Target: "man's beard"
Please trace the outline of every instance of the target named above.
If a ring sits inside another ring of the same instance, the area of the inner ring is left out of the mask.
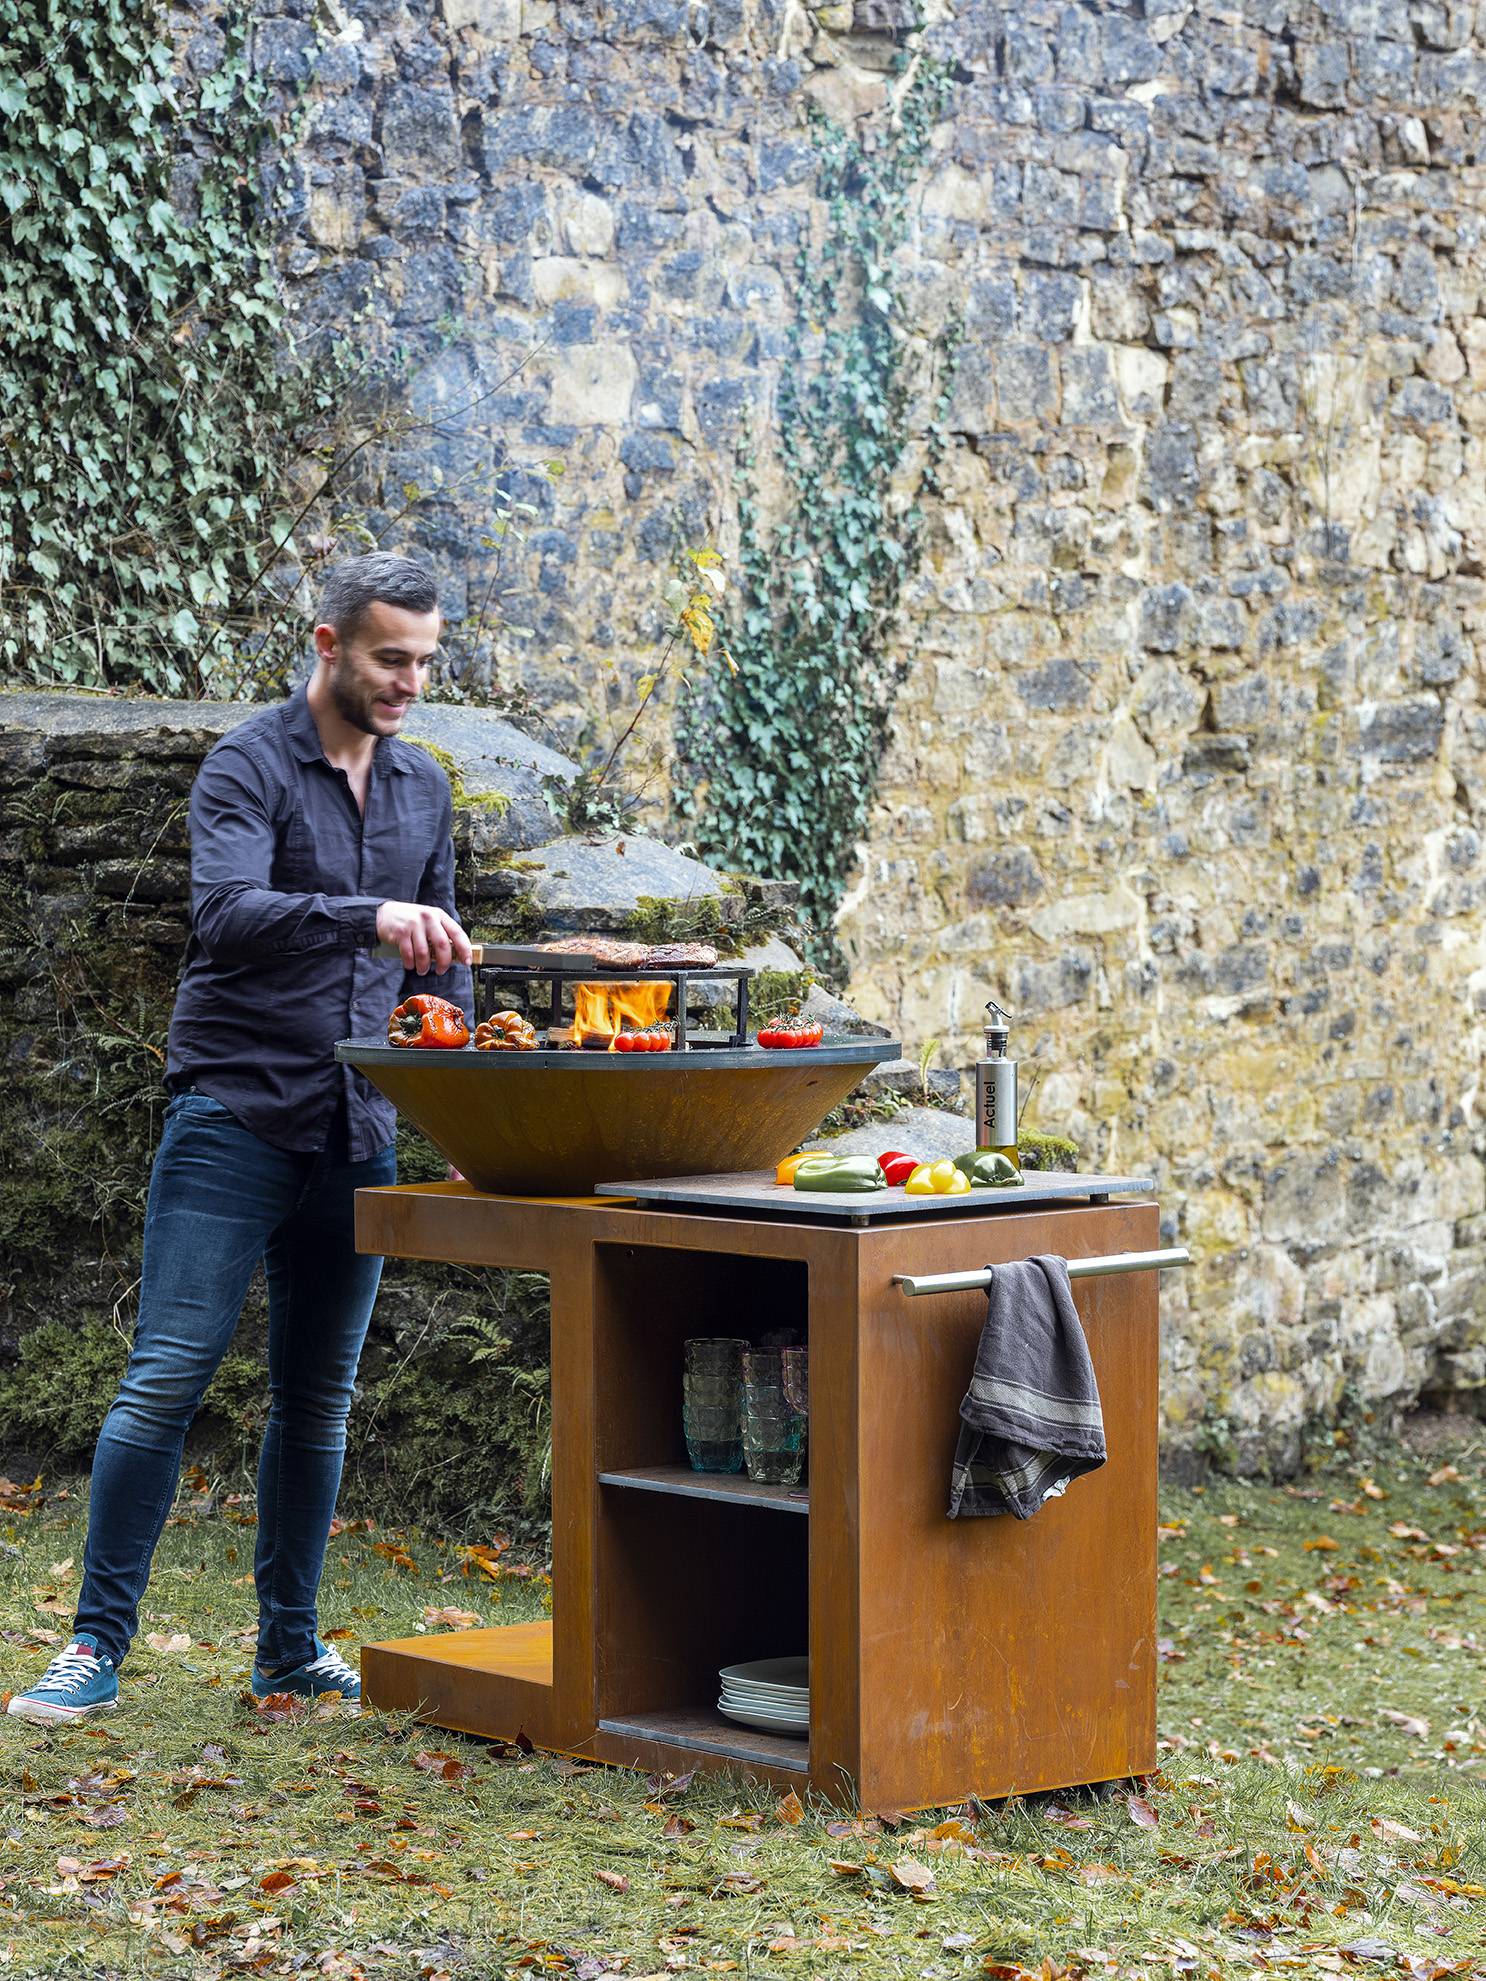
[[[379,737],[384,733],[377,725],[373,716],[375,692],[359,682],[346,679],[339,668],[330,675],[330,695],[337,712],[346,723],[364,733]]]

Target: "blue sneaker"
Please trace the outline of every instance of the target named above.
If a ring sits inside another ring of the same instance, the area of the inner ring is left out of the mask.
[[[43,1724],[75,1721],[94,1713],[117,1709],[119,1686],[116,1668],[111,1660],[99,1651],[91,1636],[79,1635],[51,1662],[39,1683],[11,1698],[6,1711],[11,1716]]]
[[[315,1642],[317,1655],[312,1661],[288,1671],[272,1675],[255,1666],[251,1682],[252,1693],[259,1700],[278,1693],[290,1693],[311,1698],[333,1692],[353,1703],[360,1703],[361,1687],[359,1676],[340,1654],[317,1636]]]

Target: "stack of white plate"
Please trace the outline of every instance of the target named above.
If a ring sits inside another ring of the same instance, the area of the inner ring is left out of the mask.
[[[756,1661],[720,1669],[721,1693],[717,1709],[726,1717],[738,1723],[785,1736],[804,1736],[809,1730],[809,1661],[804,1656]]]

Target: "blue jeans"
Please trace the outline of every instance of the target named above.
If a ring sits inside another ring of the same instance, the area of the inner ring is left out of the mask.
[[[264,1261],[269,1295],[268,1370],[270,1407],[259,1466],[255,1580],[259,1605],[258,1663],[269,1671],[292,1667],[315,1656],[316,1598],[344,1457],[345,1425],[383,1261],[354,1250],[354,1191],[396,1180],[392,1145],[360,1163],[345,1160],[344,1139],[321,1155],[280,1151],[242,1128],[223,1104],[193,1090],[171,1100],[150,1181],[138,1317],[128,1367],[99,1437],[92,1475],[89,1523],[77,1622],[117,1664],[132,1641],[155,1547],[176,1494],[185,1433],[232,1338],[253,1271]]]

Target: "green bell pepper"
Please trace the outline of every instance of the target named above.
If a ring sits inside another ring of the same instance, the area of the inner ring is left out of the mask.
[[[809,1156],[797,1166],[793,1179],[794,1189],[850,1193],[863,1193],[886,1189],[886,1179],[876,1159],[872,1156],[824,1153],[817,1156]]]
[[[970,1151],[953,1159],[955,1167],[968,1177],[973,1188],[1019,1186],[1024,1180],[1018,1168],[1004,1155],[992,1150],[983,1149]]]

